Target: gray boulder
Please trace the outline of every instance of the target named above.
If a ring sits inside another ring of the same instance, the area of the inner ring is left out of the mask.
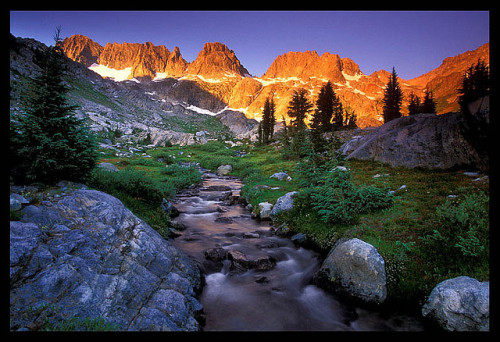
[[[489,331],[489,282],[479,282],[478,280],[465,276],[461,276],[456,278],[446,280],[438,284],[432,291],[428,299],[422,309],[422,315],[432,320],[445,330],[450,331]]]
[[[23,204],[29,204],[29,202],[27,199],[20,195],[15,193],[11,193],[10,196],[10,209],[13,210],[19,210],[22,208]]]
[[[119,172],[119,170],[116,166],[111,163],[105,162],[101,162],[96,166],[104,170],[112,172]]]
[[[123,330],[200,330],[196,318],[203,308],[195,296],[201,287],[200,272],[194,261],[178,250],[143,221],[135,216],[116,198],[96,190],[76,190],[52,202],[45,201],[37,206],[29,205],[21,211],[24,215],[21,221],[10,222],[10,310],[11,330],[22,330],[36,328],[40,316],[54,323],[71,317],[86,318],[102,318]],[[45,314],[32,316],[33,308],[44,309]]]
[[[271,178],[275,178],[279,180],[285,180],[290,181],[293,179],[285,172],[277,172],[279,173],[275,173],[269,177]]]
[[[373,160],[387,163],[393,166],[403,166],[411,168],[420,167],[434,169],[447,169],[455,167],[461,167],[482,165],[483,161],[463,136],[459,125],[460,117],[457,113],[448,113],[443,115],[427,114],[417,114],[392,120],[363,137],[358,136],[341,147],[341,151],[348,159]]]
[[[285,211],[291,210],[293,207],[293,196],[297,193],[299,193],[297,191],[293,191],[288,193],[283,196],[279,197],[274,205],[270,214],[271,218],[272,218],[279,213]]]
[[[225,175],[229,174],[232,170],[232,165],[228,164],[229,165],[223,165],[219,166],[216,172],[217,175]]]
[[[259,216],[261,220],[269,220],[271,217],[271,213],[273,206],[271,203],[267,202],[263,202],[259,203]]]
[[[339,241],[332,249],[323,263],[320,269],[315,275],[314,280],[317,284],[338,293],[345,294],[352,298],[365,303],[379,305],[385,301],[387,293],[386,284],[385,262],[374,246],[355,238],[344,241]]]

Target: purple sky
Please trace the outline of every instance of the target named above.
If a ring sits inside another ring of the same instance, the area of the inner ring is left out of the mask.
[[[170,51],[177,45],[188,63],[195,59],[205,42],[222,42],[235,52],[240,61],[252,75],[262,76],[276,57],[289,51],[315,50],[320,54],[327,52],[350,58],[359,65],[362,72],[368,74],[381,69],[391,71],[393,66],[401,78],[410,79],[421,75],[439,66],[444,58],[457,55],[466,51],[475,49],[489,41],[489,11],[282,11],[57,11],[10,11],[10,32],[17,37],[34,38],[48,45],[53,45],[53,34],[57,26],[62,26],[62,37],[83,34],[104,46],[108,42],[121,42],[141,43],[149,41],[156,45],[165,45]]]

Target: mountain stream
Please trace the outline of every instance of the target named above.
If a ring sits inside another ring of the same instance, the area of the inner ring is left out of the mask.
[[[289,239],[276,236],[271,229],[270,221],[262,221],[252,218],[249,210],[239,203],[231,203],[232,196],[238,196],[242,185],[241,179],[204,172],[202,186],[187,190],[175,197],[174,204],[181,214],[173,220],[187,227],[174,241],[174,245],[195,259],[205,275],[205,284],[199,300],[204,307],[205,323],[203,330],[208,331],[393,331],[416,331],[425,329],[418,318],[400,314],[386,314],[354,306],[346,301],[311,284],[312,277],[322,264],[319,255],[313,251],[297,246]]]

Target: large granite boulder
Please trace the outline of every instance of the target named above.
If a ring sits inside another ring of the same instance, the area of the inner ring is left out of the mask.
[[[374,246],[355,238],[347,240],[340,240],[332,249],[324,261],[320,269],[314,276],[314,281],[320,286],[333,291],[347,296],[360,302],[372,305],[380,305],[385,301],[387,294],[386,282],[385,263],[383,259]]]
[[[270,213],[271,218],[272,218],[279,213],[290,210],[293,208],[293,196],[299,192],[295,191],[291,191],[293,192],[289,192],[282,196],[278,198]]]
[[[427,114],[418,114],[395,119],[374,130],[366,136],[357,136],[343,145],[340,150],[348,159],[371,160],[387,163],[393,166],[403,166],[412,168],[419,167],[433,169],[447,169],[457,167],[467,167],[481,165],[483,161],[463,135],[460,128],[460,115],[456,113],[449,113],[441,115]]]
[[[432,291],[428,299],[422,309],[423,316],[429,318],[445,330],[450,331],[489,331],[489,282],[479,282],[478,280],[465,276],[461,276],[456,278],[446,280],[438,284]]]
[[[203,308],[196,298],[196,293],[201,289],[200,272],[194,261],[178,250],[143,221],[135,216],[117,199],[107,194],[93,190],[76,190],[51,201],[44,201],[37,206],[30,205],[21,210],[24,215],[20,221],[10,221],[10,318],[12,330],[39,329],[46,319],[56,323],[69,318],[100,318],[120,329],[127,330],[199,330],[199,324],[196,319]],[[32,317],[32,313],[42,309],[46,314]]]

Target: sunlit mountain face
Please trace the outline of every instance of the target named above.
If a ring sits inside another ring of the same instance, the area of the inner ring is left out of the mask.
[[[173,79],[181,86],[183,81],[195,82],[196,86],[183,87],[183,100],[201,112],[213,114],[225,109],[230,109],[243,112],[248,118],[260,119],[265,100],[272,97],[276,105],[276,118],[288,120],[287,108],[294,89],[303,88],[309,92],[311,102],[315,102],[321,88],[329,80],[345,108],[355,113],[359,128],[382,125],[382,100],[390,72],[385,70],[380,70],[368,75],[364,74],[356,62],[346,57],[326,52],[320,55],[315,51],[295,52],[286,52],[276,58],[261,77],[251,75],[230,48],[219,42],[205,44],[194,61],[189,62],[184,59],[178,46],[171,51],[163,45],[156,46],[151,43],[107,43],[104,47],[82,35],[73,35],[62,42],[63,50],[68,57],[83,64],[103,77],[112,79],[118,82],[129,80],[137,82],[162,82],[168,79]],[[410,92],[422,98],[426,89],[432,90],[439,114],[458,110],[457,93],[465,70],[480,59],[489,64],[489,42],[474,50],[446,58],[439,67],[411,80],[398,79],[404,98],[402,108],[403,116],[406,112]],[[212,95],[216,100],[200,105],[195,98],[200,89]],[[174,101],[177,94],[169,82],[169,89],[163,92],[166,100]]]

